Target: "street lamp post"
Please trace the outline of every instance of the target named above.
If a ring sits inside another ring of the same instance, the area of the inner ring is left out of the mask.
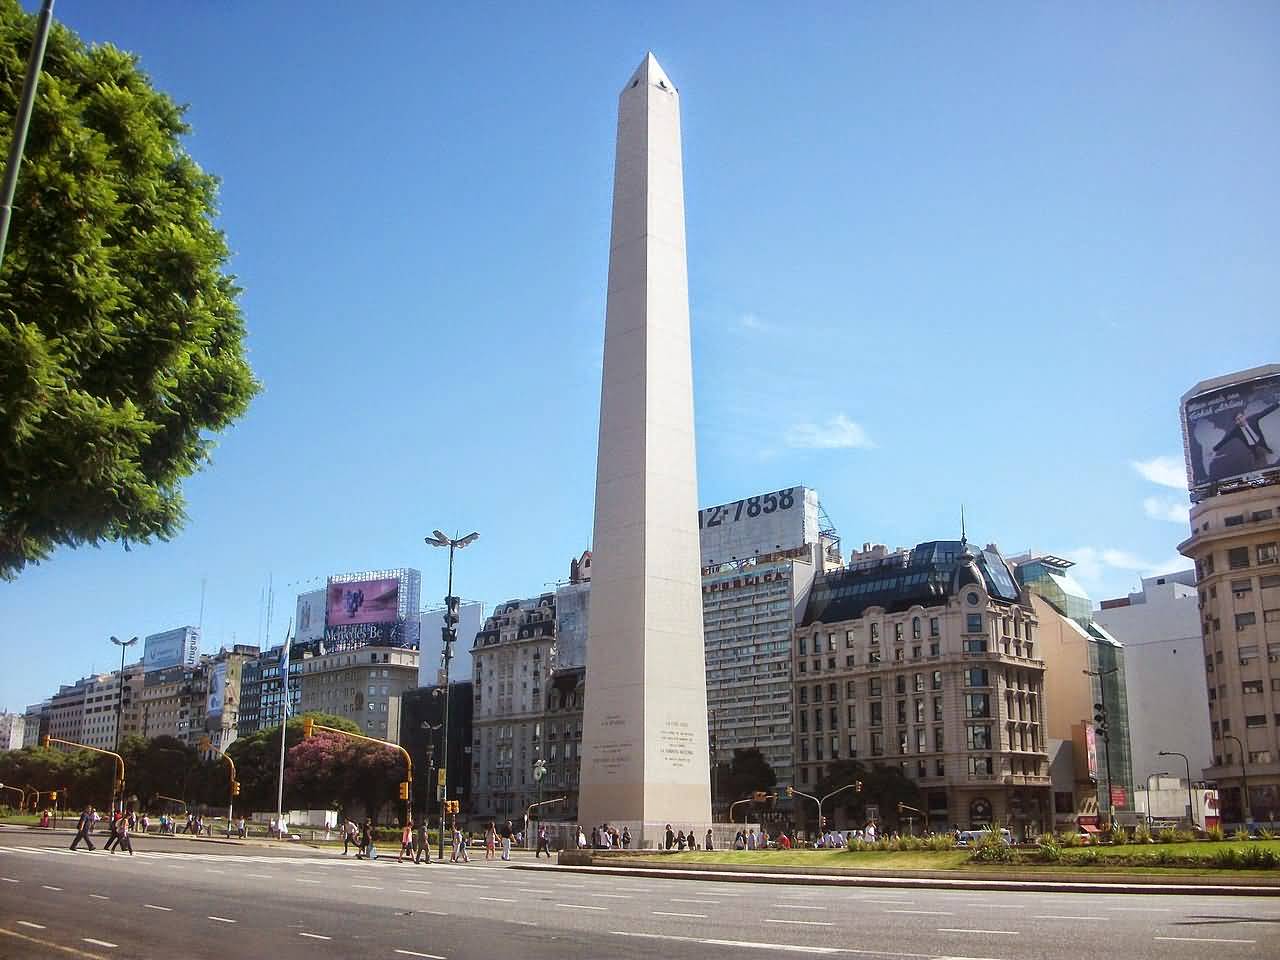
[[[138,641],[138,637],[134,636],[127,641],[123,641],[112,635],[110,641],[121,648],[121,659],[120,672],[118,678],[118,684],[116,712],[115,753],[119,752],[121,739],[126,650]],[[112,808],[114,811],[116,800],[115,792],[113,788],[112,801]],[[120,799],[121,809],[123,809],[123,794]]]
[[[712,772],[711,789],[712,815],[714,820],[716,805],[716,798],[718,775],[718,740],[717,717],[715,709],[709,709],[708,713],[710,724],[709,749],[710,747]]]
[[[1187,776],[1187,816],[1189,824],[1193,829],[1195,825],[1194,808],[1189,758],[1186,754],[1174,751],[1158,751],[1157,755],[1161,757],[1172,756],[1178,756],[1182,758],[1186,766]]]
[[[1106,795],[1109,828],[1114,822],[1114,806],[1112,794],[1112,781],[1109,726],[1105,694],[1105,677],[1118,673],[1118,666],[1110,669],[1095,671],[1087,670],[1081,671],[1085,674],[1098,679],[1099,685],[1099,703],[1095,704],[1095,724],[1102,735],[1105,753]]]
[[[1242,799],[1242,813],[1246,831],[1250,820],[1250,811],[1246,761],[1247,758],[1244,745],[1239,738],[1231,734],[1223,734],[1224,738],[1235,742],[1241,751]]]
[[[443,705],[441,774],[440,783],[446,800],[448,797],[448,778],[449,688],[449,669],[452,656],[452,644],[457,640],[458,600],[453,594],[452,586],[455,551],[466,547],[479,538],[475,531],[462,538],[451,538],[436,528],[431,537],[425,538],[426,544],[437,547],[447,547],[449,551],[447,593],[445,600],[444,625],[442,629],[443,649],[442,655],[444,699]],[[438,857],[443,860],[444,850],[444,816],[442,807]]]

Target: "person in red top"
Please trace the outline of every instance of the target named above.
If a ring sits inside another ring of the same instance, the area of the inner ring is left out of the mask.
[[[777,842],[779,847],[783,849],[790,849],[792,845],[790,838],[785,833],[781,833],[778,838]]]

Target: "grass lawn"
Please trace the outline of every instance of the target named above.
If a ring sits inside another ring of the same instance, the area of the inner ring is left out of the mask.
[[[1275,870],[1228,870],[1212,865],[1213,858],[1221,851],[1260,848],[1280,853],[1280,840],[1239,842],[1235,841],[1140,844],[1064,849],[1061,863],[1035,863],[1033,850],[1019,851],[1021,861],[1011,864],[970,862],[970,851],[959,849],[943,851],[816,850],[766,851],[720,851],[680,853],[653,858],[668,866],[683,863],[712,863],[749,868],[756,865],[833,868],[864,871],[980,869],[995,872],[1010,870],[1053,871],[1109,870],[1124,872],[1183,874],[1190,870],[1205,872],[1277,875]],[[1159,861],[1171,857],[1199,862],[1163,863]]]

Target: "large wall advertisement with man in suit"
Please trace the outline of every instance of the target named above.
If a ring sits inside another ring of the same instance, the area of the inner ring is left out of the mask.
[[[1196,500],[1213,494],[1215,486],[1263,471],[1280,469],[1280,376],[1273,375],[1255,378],[1216,388],[1186,399],[1183,405],[1183,425],[1189,489]]]

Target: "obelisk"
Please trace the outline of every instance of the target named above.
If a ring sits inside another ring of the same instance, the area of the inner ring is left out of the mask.
[[[622,91],[619,100],[598,453],[579,817],[584,829],[604,823],[629,828],[638,846],[659,846],[665,826],[704,833],[711,821],[691,355],[678,92],[652,54],[648,53]]]

